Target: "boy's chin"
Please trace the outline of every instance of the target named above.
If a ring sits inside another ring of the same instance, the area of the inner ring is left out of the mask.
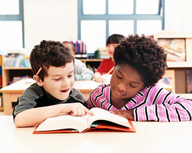
[[[57,97],[57,99],[62,101],[66,100],[69,96],[68,94],[67,96]]]

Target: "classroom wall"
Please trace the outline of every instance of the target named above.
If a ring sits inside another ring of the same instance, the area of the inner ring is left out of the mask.
[[[29,54],[34,46],[34,45],[39,44],[41,40],[55,40],[59,41],[70,40],[76,40],[77,38],[77,0],[24,0],[24,21],[25,29],[24,27],[25,33],[25,46],[26,50]]]
[[[181,31],[188,32],[192,33],[192,15],[192,1],[190,0],[165,0],[165,30],[172,31]]]
[[[78,35],[77,30],[77,0],[24,0],[24,19],[25,29],[24,27],[25,33],[25,47],[29,55],[34,45],[39,44],[41,40],[45,39],[46,40],[56,40],[60,41],[69,40],[76,40]],[[192,0],[165,0],[165,30],[172,31],[179,31],[192,32],[192,4]]]

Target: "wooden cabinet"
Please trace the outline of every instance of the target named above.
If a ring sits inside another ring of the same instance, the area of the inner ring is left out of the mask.
[[[192,34],[188,33],[183,33],[169,32],[163,31],[159,33],[158,32],[155,36],[154,34],[154,39],[164,48],[166,53],[167,53],[167,58],[168,70],[174,70],[175,79],[174,77],[175,83],[175,91],[176,93],[181,95],[181,94],[192,99],[192,94],[188,93],[187,92],[187,86],[190,84],[187,84],[187,71],[192,71]]]
[[[8,68],[3,68],[2,75],[3,79],[2,82],[3,80],[2,84],[4,88],[6,86],[12,83],[10,82],[12,81],[14,77],[21,76],[27,76],[25,75],[32,77],[32,72],[31,68],[18,68],[10,67]]]

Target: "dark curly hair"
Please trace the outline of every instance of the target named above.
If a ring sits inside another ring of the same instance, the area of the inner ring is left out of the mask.
[[[145,86],[152,86],[156,84],[162,77],[164,74],[167,67],[166,60],[166,54],[164,53],[164,49],[158,45],[156,41],[143,35],[142,36],[134,35],[135,36],[131,35],[130,36],[120,43],[120,45],[115,48],[114,55],[115,66],[117,65],[126,64],[132,67],[137,70],[137,71],[140,75]]]
[[[43,68],[39,74],[40,79],[43,81],[45,76],[47,75],[47,68],[48,70],[49,66],[53,66],[58,67],[67,65],[65,64],[74,61],[74,57],[71,53],[71,51],[60,42],[58,41],[48,41],[44,40],[42,41],[41,41],[40,45],[36,45],[33,49],[30,55],[30,62],[32,69],[33,75],[35,75],[40,68],[41,67]]]

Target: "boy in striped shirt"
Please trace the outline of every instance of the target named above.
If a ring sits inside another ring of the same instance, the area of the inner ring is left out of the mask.
[[[114,56],[115,66],[114,71],[112,75],[110,84],[106,85],[104,84],[96,88],[90,95],[87,101],[90,108],[95,107],[99,107],[113,112],[114,113],[127,118],[128,119],[138,121],[157,121],[164,122],[183,121],[187,121],[192,120],[192,101],[186,98],[178,96],[174,93],[168,91],[156,85],[159,80],[161,79],[164,74],[167,67],[166,60],[166,55],[162,47],[158,46],[156,41],[146,37],[144,35],[140,36],[136,35],[135,36],[131,35],[121,42],[115,49]]]

